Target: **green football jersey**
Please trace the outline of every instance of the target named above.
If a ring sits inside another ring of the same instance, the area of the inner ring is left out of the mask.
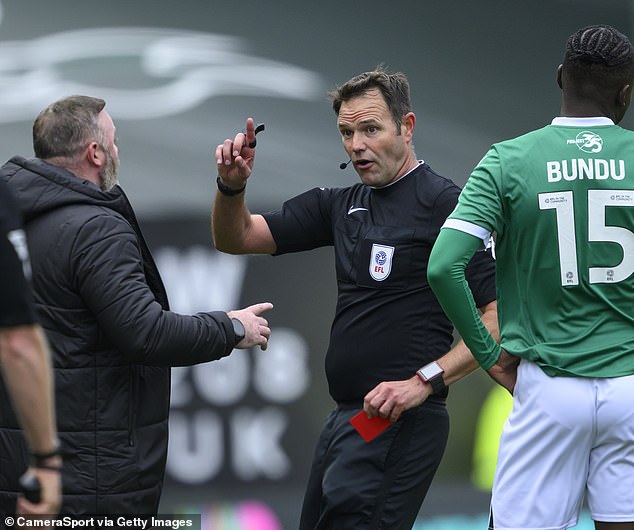
[[[614,125],[608,118],[556,118],[552,124],[514,139],[493,145],[473,172],[445,226],[478,235],[494,233],[496,243],[498,307],[503,349],[511,353],[536,362],[549,374],[594,377],[615,377],[634,373],[634,133]]]

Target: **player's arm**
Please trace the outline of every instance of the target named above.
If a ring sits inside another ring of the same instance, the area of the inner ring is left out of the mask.
[[[56,441],[53,402],[53,386],[48,348],[43,333],[38,325],[29,325],[0,329],[0,358],[6,384],[12,398],[12,403],[25,432],[25,436],[30,449],[38,453],[47,453],[56,447]]]
[[[403,381],[394,381],[382,382],[369,392],[364,399],[364,409],[368,416],[379,416],[388,418],[392,421],[396,421],[404,411],[422,404],[432,394],[444,386],[448,386],[478,369],[478,364],[464,342],[460,340],[452,349],[439,359],[422,368],[412,377]],[[497,301],[492,301],[481,308],[481,321],[491,334],[499,339],[499,334],[497,316]]]
[[[52,373],[50,363],[50,356],[45,336],[39,325],[34,324],[0,329],[0,364],[13,407],[24,433],[31,454],[36,457],[32,465],[27,471],[26,475],[35,477],[39,482],[41,489],[41,499],[39,503],[33,504],[20,497],[18,504],[18,514],[54,514],[58,512],[61,502],[61,486],[60,471],[62,462],[57,450]]]
[[[471,291],[465,277],[465,267],[475,252],[482,244],[482,240],[475,236],[455,229],[443,228],[440,233],[432,250],[429,261],[428,270],[428,281],[444,311],[452,322],[471,352],[482,368],[487,370],[496,363],[502,351],[496,339],[492,335],[479,317]]]
[[[228,139],[216,147],[216,158],[218,175],[217,188],[212,214],[212,233],[215,246],[218,250],[233,254],[261,253],[272,254],[276,251],[275,241],[265,220],[261,215],[250,214],[244,199],[248,179],[251,175],[254,163],[256,134],[253,118],[249,118],[246,124],[245,133],[238,133],[233,140]]]
[[[474,170],[461,194],[456,212],[462,209],[467,221],[453,215],[448,218],[435,243],[428,265],[428,280],[446,314],[451,320],[473,355],[494,380],[512,392],[515,382],[518,359],[504,352],[498,344],[500,339],[496,321],[495,329],[478,317],[473,296],[465,275],[466,267],[476,250],[489,243],[491,227],[504,227],[501,215],[503,190],[498,150],[497,146],[493,146]]]

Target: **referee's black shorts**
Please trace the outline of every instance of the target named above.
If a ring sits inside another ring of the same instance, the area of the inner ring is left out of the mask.
[[[419,407],[406,411],[398,421],[367,444],[349,422],[350,418],[360,411],[362,403],[338,406],[328,417],[317,444],[303,505],[299,530],[411,530],[443,454],[449,433],[449,419],[444,400],[432,398]]]

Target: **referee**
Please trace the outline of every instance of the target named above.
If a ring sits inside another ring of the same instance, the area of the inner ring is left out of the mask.
[[[426,282],[426,262],[440,227],[455,205],[460,190],[453,182],[436,174],[426,162],[417,159],[412,144],[416,118],[411,110],[408,81],[403,74],[378,70],[355,76],[331,95],[343,146],[362,182],[349,187],[334,189],[315,188],[285,202],[279,211],[262,215],[250,214],[244,200],[246,184],[253,167],[255,131],[252,119],[247,120],[246,131],[218,146],[216,153],[219,178],[213,213],[213,237],[218,250],[233,253],[256,253],[276,255],[333,245],[339,295],[326,358],[326,371],[330,394],[338,405],[327,419],[317,445],[301,516],[300,529],[411,529],[445,449],[449,426],[445,403],[446,385],[475,369],[477,365],[463,343],[451,350],[452,328]],[[480,252],[469,268],[470,284],[476,294],[476,303],[494,334],[497,328],[493,262],[489,252]],[[367,444],[348,421],[365,407],[367,415],[388,417],[395,423]]]
[[[31,454],[31,462],[24,478],[37,479],[41,487],[40,500],[37,504],[28,501],[22,496],[18,497],[17,514],[53,515],[58,512],[61,501],[61,482],[60,478],[61,458],[58,453],[54,408],[53,383],[48,346],[40,326],[36,323],[28,282],[30,270],[26,241],[17,208],[5,183],[0,180],[0,364],[9,396],[0,395],[0,400],[11,399],[17,416],[17,422],[23,429]],[[7,483],[7,478],[2,471],[4,466],[0,464],[0,495],[16,485]],[[1,513],[2,519],[9,514]],[[0,463],[4,457],[0,453]]]

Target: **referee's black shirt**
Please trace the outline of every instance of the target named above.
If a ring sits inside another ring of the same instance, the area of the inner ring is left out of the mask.
[[[326,373],[331,397],[338,402],[358,402],[381,381],[409,379],[422,365],[437,359],[448,351],[452,343],[452,325],[445,316],[427,282],[427,263],[434,242],[445,219],[454,210],[460,190],[452,181],[438,175],[425,162],[391,185],[378,189],[360,183],[346,188],[315,188],[285,202],[279,211],[264,214],[277,246],[277,254],[301,251],[334,244],[338,290],[338,298],[326,360]],[[495,299],[495,267],[490,251],[477,252],[467,269],[467,278],[479,308]]]

